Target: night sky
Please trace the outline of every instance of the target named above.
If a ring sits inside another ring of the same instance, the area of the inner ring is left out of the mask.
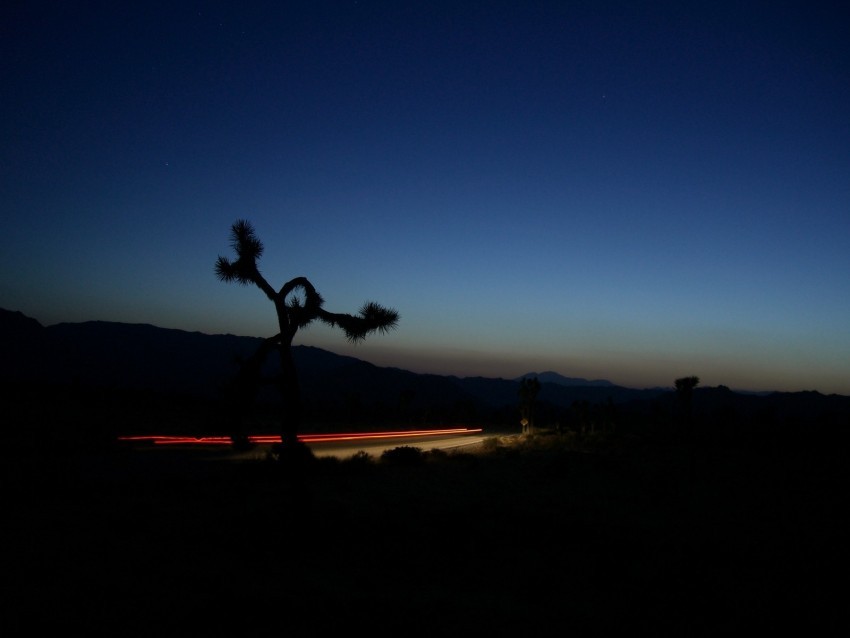
[[[277,331],[273,305],[258,289],[219,282],[213,271],[218,255],[230,257],[229,226],[239,218],[251,220],[266,247],[260,270],[275,288],[300,274],[309,278],[333,312],[356,312],[368,300],[395,308],[402,316],[397,330],[350,346],[343,333],[316,324],[298,334],[296,342],[415,372],[508,378],[547,370],[634,387],[671,386],[677,376],[698,375],[703,384],[750,390],[812,390],[850,395],[850,10],[841,2],[382,2],[12,2],[1,10],[2,128],[0,307],[30,315],[44,324],[93,320],[132,322],[210,333],[269,336]]]

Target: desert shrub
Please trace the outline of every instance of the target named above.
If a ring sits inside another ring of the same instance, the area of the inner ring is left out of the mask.
[[[448,453],[444,450],[437,448],[433,448],[424,454],[429,461],[440,461],[444,460],[448,457]]]
[[[421,465],[425,459],[425,455],[421,448],[410,446],[402,446],[386,450],[381,454],[381,461],[388,464],[398,466],[414,466]]]
[[[348,461],[352,464],[367,464],[372,462],[372,457],[369,453],[364,450],[360,450],[354,454]]]
[[[493,452],[499,448],[500,443],[498,437],[487,437],[482,442],[482,450],[485,452]]]
[[[457,451],[447,455],[447,461],[456,467],[470,468],[477,467],[479,460],[479,455],[475,453],[459,451]]]
[[[358,474],[369,471],[375,466],[374,459],[370,454],[363,450],[360,450],[343,462],[344,466],[349,470]]]

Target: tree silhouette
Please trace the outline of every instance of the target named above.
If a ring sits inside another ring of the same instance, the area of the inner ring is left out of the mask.
[[[521,380],[519,389],[520,403],[521,421],[523,428],[523,433],[532,433],[534,428],[534,410],[536,399],[540,389],[541,385],[537,377],[526,377]]]
[[[692,434],[692,405],[693,391],[700,381],[699,377],[696,376],[680,377],[675,380],[675,386],[682,413],[683,424],[686,430],[686,435],[689,439]]]
[[[271,341],[280,354],[280,373],[278,384],[281,397],[280,433],[283,449],[299,447],[297,436],[302,417],[302,405],[297,373],[292,351],[292,342],[297,331],[317,319],[333,327],[341,328],[349,341],[357,343],[373,332],[385,333],[397,326],[399,315],[396,311],[373,302],[366,302],[357,315],[329,312],[323,309],[324,300],[307,278],[301,275],[285,283],[279,290],[275,290],[259,271],[257,263],[264,249],[251,223],[240,219],[231,226],[231,245],[238,257],[233,261],[219,255],[215,265],[215,272],[219,280],[247,285],[255,284],[274,304],[278,320],[279,332],[265,341],[261,349]],[[258,359],[262,359],[266,356],[262,352]]]
[[[689,376],[675,379],[675,386],[677,394],[683,402],[688,402],[691,400],[693,389],[699,384],[700,380],[698,376]]]
[[[235,362],[238,366],[238,371],[232,380],[224,387],[226,400],[224,415],[231,430],[231,440],[234,448],[240,450],[249,449],[251,445],[243,421],[255,400],[261,385],[270,381],[262,377],[262,368],[269,352],[277,347],[277,337],[271,337],[264,340],[253,354],[246,358],[236,357]]]

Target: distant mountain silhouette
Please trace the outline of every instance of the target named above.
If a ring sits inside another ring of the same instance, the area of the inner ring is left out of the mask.
[[[4,358],[0,372],[6,378],[78,383],[93,386],[128,389],[133,388],[157,391],[212,396],[236,372],[239,360],[247,357],[259,347],[262,338],[183,331],[142,324],[96,321],[57,324],[47,327],[19,312],[0,310],[0,340],[9,356]],[[464,401],[491,406],[514,405],[519,381],[513,380],[419,374],[393,367],[380,367],[353,357],[339,355],[313,346],[295,346],[295,357],[306,400],[314,402],[397,402],[401,393],[408,404],[421,407],[427,404],[453,405]],[[606,381],[582,382],[550,372],[542,374],[544,383],[557,378],[559,386],[601,388],[629,392]],[[272,356],[267,363],[266,375],[275,375],[278,360]],[[552,387],[548,393],[557,400],[560,390]]]
[[[151,325],[96,321],[45,326],[21,313],[0,309],[0,381],[6,401],[49,405],[64,395],[67,406],[81,403],[76,397],[95,395],[112,406],[113,413],[132,405],[140,423],[151,422],[150,410],[172,411],[177,400],[186,416],[202,410],[215,416],[217,402],[238,369],[238,362],[256,352],[262,338],[166,329]],[[419,374],[393,367],[380,367],[353,357],[343,356],[312,346],[296,346],[293,350],[301,384],[306,422],[325,423],[420,425],[463,423],[513,428],[517,426],[520,379]],[[524,375],[535,376],[542,382],[537,401],[537,424],[572,425],[591,418],[598,421],[615,408],[619,418],[648,423],[675,419],[676,395],[670,388],[638,389],[620,387],[608,381],[571,378],[549,371]],[[756,394],[738,393],[723,387],[695,389],[693,404],[695,413],[707,423],[725,424],[794,422],[813,421],[850,426],[850,397],[813,392]],[[270,385],[259,393],[257,405],[271,405],[278,397]],[[279,359],[270,356],[263,375],[275,376]],[[64,419],[52,411],[44,418]],[[28,414],[29,407],[19,407],[20,414]]]
[[[564,386],[605,387],[614,387],[613,383],[607,380],[588,380],[583,378],[567,377],[552,371],[547,371],[542,373],[530,372],[516,378],[516,381],[520,381],[525,378],[531,378],[535,377],[542,383],[551,383]]]
[[[209,401],[217,399],[238,370],[238,364],[256,351],[264,339],[226,334],[213,335],[157,327],[152,325],[97,321],[57,324],[46,327],[21,313],[0,309],[0,342],[4,355],[0,364],[0,379],[5,385],[26,383],[33,387],[71,386],[113,392],[139,392]],[[445,420],[464,405],[465,411],[492,402],[514,403],[511,391],[500,398],[494,393],[484,393],[485,401],[467,390],[462,379],[447,376],[419,374],[396,368],[380,367],[353,357],[339,355],[313,346],[295,346],[293,350],[307,415],[322,419],[374,419],[376,414],[391,414],[408,419]],[[274,387],[267,386],[258,394],[258,404],[277,402]],[[278,358],[273,355],[267,359],[264,376],[273,378],[279,368]],[[44,390],[45,399],[51,390]]]

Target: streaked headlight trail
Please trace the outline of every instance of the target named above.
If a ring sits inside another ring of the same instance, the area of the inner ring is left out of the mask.
[[[298,436],[298,440],[305,443],[342,442],[348,441],[373,440],[396,438],[415,438],[439,435],[458,435],[478,433],[482,432],[482,428],[448,428],[444,429],[410,430],[346,433],[303,434]],[[232,438],[228,436],[216,436],[196,437],[169,435],[136,435],[118,437],[119,441],[143,443],[151,443],[158,445],[232,445]],[[280,442],[280,435],[249,435],[248,441],[255,444],[274,444]]]

